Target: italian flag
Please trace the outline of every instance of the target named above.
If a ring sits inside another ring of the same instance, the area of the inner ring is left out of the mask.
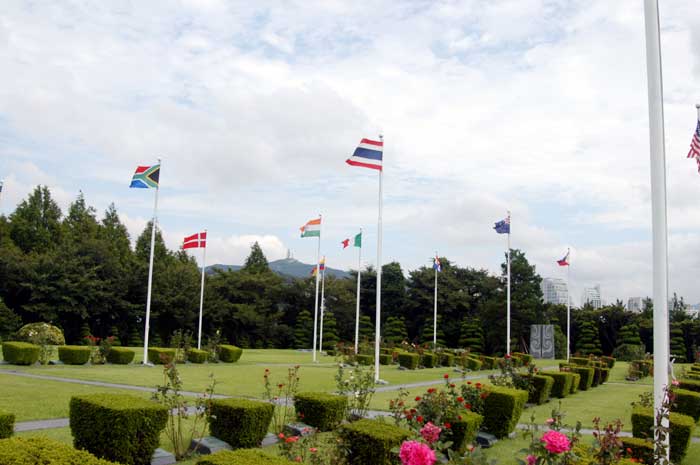
[[[320,237],[321,233],[321,219],[319,218],[308,221],[305,225],[300,228],[302,238],[309,237]]]

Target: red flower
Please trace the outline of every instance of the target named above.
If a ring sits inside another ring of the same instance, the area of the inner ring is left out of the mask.
[[[486,393],[482,393],[481,395],[480,393],[480,398],[483,399],[487,399],[485,398],[489,395]]]
[[[462,416],[460,415],[459,414],[457,418],[459,419],[457,420],[462,420]]]
[[[450,429],[451,428],[451,424],[446,422],[444,425],[446,429]]]
[[[406,414],[406,419],[410,421],[413,417],[411,416],[413,415],[409,414],[407,416]]]
[[[479,389],[483,386],[482,385],[481,383],[476,383],[476,385],[475,385],[477,389]]]
[[[421,400],[421,398],[422,397],[418,396],[416,398],[415,396],[415,401],[417,402]]]
[[[449,378],[449,374],[444,374],[444,379],[448,379]]]
[[[464,401],[463,397],[459,396],[458,398],[457,396],[457,401],[461,403],[462,402]]]
[[[471,385],[472,384],[471,381],[467,381],[467,385]]]
[[[433,393],[437,390],[434,388],[430,388],[426,391],[429,393]]]
[[[422,416],[419,416],[416,418],[417,422],[422,423],[424,419],[423,418]]]
[[[278,436],[280,439],[284,439],[285,437],[286,436],[282,433],[279,433]]]
[[[510,359],[511,357],[511,355],[510,354],[506,354],[505,357],[506,359]]]
[[[453,388],[456,386],[454,383],[450,383],[450,387]]]
[[[288,443],[293,443],[298,441],[299,437],[297,436],[293,436],[286,438],[285,442]]]
[[[465,408],[469,410],[473,409],[472,408],[472,405],[469,403],[465,403]]]

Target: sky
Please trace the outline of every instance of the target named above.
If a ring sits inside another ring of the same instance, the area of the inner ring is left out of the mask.
[[[378,172],[344,164],[362,137],[384,136],[383,262],[398,261],[406,272],[427,264],[436,251],[459,265],[500,272],[507,236],[494,233],[492,224],[512,212],[511,247],[522,249],[543,277],[566,277],[555,262],[571,247],[571,296],[577,304],[583,288],[599,284],[605,301],[652,294],[649,148],[643,2],[638,0],[348,1],[331,0],[245,1],[203,0],[157,1],[5,1],[0,6],[0,179],[4,180],[0,212],[8,215],[37,184],[47,185],[64,210],[81,191],[100,213],[113,201],[134,240],[153,214],[154,190],[127,188],[135,167],[162,161],[158,219],[168,246],[178,248],[184,236],[206,228],[209,233],[207,263],[240,264],[257,240],[270,260],[286,257],[288,248],[299,261],[315,262],[317,240],[299,238],[299,226],[322,213],[325,222],[321,247],[330,268],[358,268],[357,249],[341,249],[340,241],[364,229],[363,265],[376,264]],[[667,158],[670,288],[691,303],[700,302],[696,276],[700,267],[700,180],[695,163],[685,158],[697,118],[695,103],[700,101],[700,13],[695,0],[660,1]]]

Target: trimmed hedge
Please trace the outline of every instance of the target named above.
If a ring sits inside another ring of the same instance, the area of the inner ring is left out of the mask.
[[[427,352],[422,355],[421,360],[421,365],[426,368],[434,368],[437,366],[438,362],[438,358],[436,354],[432,353],[427,353]]]
[[[626,452],[625,456],[628,455],[632,458],[638,459],[644,464],[653,465],[654,461],[653,457],[654,455],[654,446],[652,442],[646,439],[631,437],[621,437],[623,451],[627,451],[629,449],[632,453]]]
[[[682,389],[673,389],[672,391],[675,397],[674,404],[672,407],[672,411],[690,416],[697,422],[700,418],[700,392],[698,392]]]
[[[133,360],[135,356],[135,352],[133,350],[123,347],[112,347],[107,354],[107,362],[114,364],[125,365],[130,364]]]
[[[470,411],[467,411],[460,414],[461,419],[451,422],[451,428],[443,432],[444,440],[452,441],[451,449],[464,453],[469,445],[473,443],[479,431],[480,426],[483,422],[483,416]]]
[[[440,362],[441,366],[448,367],[453,367],[455,364],[455,358],[454,354],[446,353],[442,353],[440,357]]]
[[[98,458],[86,451],[77,450],[66,444],[44,437],[14,437],[0,440],[0,463],[10,465],[35,465],[39,464],[54,465],[119,465],[112,462]]]
[[[92,394],[81,396],[75,396],[71,398],[69,407],[70,427],[74,440],[74,446],[78,449],[84,449],[99,457],[129,465],[149,465],[153,454],[159,443],[161,431],[165,428],[169,413],[167,408],[159,404],[132,395],[120,394]]]
[[[176,349],[172,348],[168,348],[148,347],[148,361],[154,365],[170,363],[168,362],[175,360],[176,354]]]
[[[577,366],[569,366],[569,371],[580,374],[581,379],[578,388],[580,390],[585,391],[589,390],[592,386],[595,374],[595,369],[591,367]]]
[[[607,368],[611,369],[614,367],[616,360],[614,357],[606,356],[601,356],[600,358],[607,366]]]
[[[228,443],[234,448],[242,448],[259,447],[265,436],[272,418],[275,406],[271,403],[240,399],[216,399],[211,401],[211,416],[209,420],[209,427],[212,435]]]
[[[523,353],[517,352],[512,353],[513,356],[516,356],[522,360],[524,365],[529,365],[533,360],[533,356],[530,354]]]
[[[40,346],[24,342],[7,341],[2,343],[3,359],[9,363],[17,365],[31,365],[37,362],[39,358]]]
[[[466,356],[466,355],[462,357],[462,361],[461,363],[466,366],[469,370],[474,371],[479,371],[484,363],[482,361],[471,356]]]
[[[15,415],[13,414],[4,412],[0,410],[0,439],[9,438],[14,433]]]
[[[697,392],[700,392],[700,380],[682,379],[678,380],[679,383],[678,388]]]
[[[74,365],[81,365],[85,364],[89,361],[92,350],[89,346],[73,346],[69,345],[67,346],[62,346],[58,347],[59,360],[65,364]]]
[[[680,463],[685,455],[689,446],[693,430],[695,426],[695,422],[692,417],[678,413],[671,412],[670,417],[670,460],[675,463]],[[635,407],[632,412],[632,418],[633,436],[639,438],[652,437],[652,431],[654,420],[653,411],[651,408]]]
[[[572,373],[566,372],[544,371],[540,371],[539,374],[545,376],[551,377],[553,380],[553,385],[551,391],[551,397],[564,398],[571,394],[572,384],[574,381],[574,377]]]
[[[571,372],[567,372],[573,377],[571,385],[571,394],[574,394],[578,392],[580,384],[581,379],[581,375],[579,373]]]
[[[205,350],[195,349],[193,348],[189,350],[188,357],[188,361],[192,363],[201,364],[207,361],[209,356],[209,352]]]
[[[358,421],[343,425],[339,428],[338,433],[347,454],[348,464],[353,465],[391,465],[397,463],[397,456],[391,450],[400,446],[402,442],[411,436],[410,432],[393,424],[379,420],[362,419]]]
[[[242,355],[243,349],[233,345],[219,345],[219,357],[220,361],[227,363],[234,363],[238,361]]]
[[[233,451],[227,450],[223,450],[210,455],[204,456],[197,461],[195,465],[286,465],[296,463],[288,460],[282,457],[267,454],[260,449],[239,449]]]
[[[317,428],[322,431],[329,431],[334,429],[342,422],[346,415],[347,405],[347,396],[330,394],[322,392],[305,392],[295,394],[294,405],[297,415],[304,423]]]
[[[398,354],[398,361],[400,366],[409,369],[417,369],[420,358],[418,354],[414,353],[409,353],[406,352]]]
[[[583,366],[589,366],[590,361],[592,361],[588,358],[580,357],[570,357],[568,363],[572,365]]]
[[[370,355],[357,354],[355,357],[356,361],[358,365],[369,366],[375,365],[374,364],[374,356]]]
[[[513,431],[521,415],[525,404],[528,398],[528,392],[521,390],[494,386],[488,389],[488,395],[484,400],[484,417],[483,428],[498,438],[505,437]]]
[[[379,359],[380,365],[391,365],[393,361],[393,358],[391,354],[380,354]]]
[[[486,370],[493,369],[497,367],[497,358],[494,357],[484,356],[483,355],[478,358],[482,361],[482,369]]]
[[[539,374],[533,376],[531,388],[529,392],[528,402],[533,404],[540,405],[548,401],[551,394],[553,383],[554,385],[554,378]]]

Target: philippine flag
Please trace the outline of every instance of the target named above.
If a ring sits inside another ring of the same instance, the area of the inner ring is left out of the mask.
[[[569,258],[570,252],[571,251],[567,250],[567,254],[560,260],[557,261],[558,265],[561,266],[569,266]]]
[[[364,138],[363,138],[351,157],[345,161],[350,165],[368,168],[382,171],[383,145],[383,141],[376,141]]]

